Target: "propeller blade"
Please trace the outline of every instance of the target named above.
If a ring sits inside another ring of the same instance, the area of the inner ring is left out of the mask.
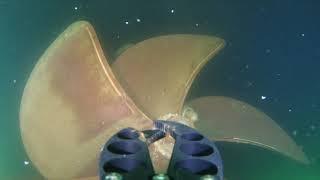
[[[20,126],[22,139],[26,150],[33,163],[46,178],[53,179],[67,179],[97,175],[97,160],[100,153],[100,149],[104,144],[108,138],[119,130],[128,126],[139,129],[152,126],[152,121],[139,110],[117,81],[108,64],[100,45],[93,27],[87,22],[81,21],[73,24],[66,29],[51,45],[39,60],[33,70],[29,78],[23,93],[20,110]]]
[[[128,48],[118,57],[112,67],[117,78],[122,86],[133,100],[142,110],[146,114],[153,119],[158,118],[169,113],[180,113],[189,89],[195,77],[204,65],[224,47],[224,40],[216,37],[200,35],[194,35],[178,34],[176,35],[166,35],[148,39]]]
[[[206,96],[208,97],[203,97],[193,100],[188,104],[198,115],[199,120],[195,122],[195,127],[206,136],[218,141],[225,141],[239,143],[244,143],[258,146],[272,150],[281,153],[298,161],[305,163],[309,163],[309,161],[305,154],[294,141],[279,125],[267,115],[249,104],[231,98],[218,96]]]

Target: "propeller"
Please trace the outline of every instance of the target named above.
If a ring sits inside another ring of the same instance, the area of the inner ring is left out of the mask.
[[[72,24],[55,40],[40,58],[34,68],[28,80],[23,93],[20,109],[20,126],[23,143],[29,157],[42,175],[49,179],[69,179],[82,178],[97,179],[97,162],[100,151],[107,139],[120,129],[130,127],[141,130],[152,127],[152,120],[169,114],[182,114],[186,96],[193,81],[203,66],[210,60],[223,48],[225,43],[223,39],[216,37],[201,35],[178,34],[154,37],[143,41],[129,47],[120,54],[110,68],[108,56],[105,56],[93,28],[88,22],[80,21]],[[189,104],[198,114],[200,119],[193,124],[207,136],[224,141],[242,142],[260,146],[277,151],[300,161],[305,161],[305,156],[288,135],[270,118],[250,105],[228,98],[203,97],[190,102]],[[246,110],[241,109],[242,105],[246,105]]]

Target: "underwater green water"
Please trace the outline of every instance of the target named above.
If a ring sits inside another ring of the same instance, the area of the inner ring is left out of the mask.
[[[320,34],[319,12],[320,2],[313,0],[304,1],[292,0],[279,1],[275,0],[248,1],[224,0],[178,1],[170,0],[154,1],[142,0],[138,1],[128,0],[111,1],[85,0],[80,1],[0,0],[0,116],[0,179],[37,179],[41,177],[28,158],[21,141],[19,125],[19,109],[22,92],[31,71],[40,56],[50,44],[68,25],[78,20],[86,20],[93,24],[103,47],[104,51],[114,56],[117,49],[128,43],[134,43],[157,35],[181,33],[204,34],[222,37],[227,43],[225,49],[201,71],[191,89],[188,99],[210,95],[218,95],[229,96],[246,102],[260,109],[274,119],[303,149],[311,160],[311,165],[300,164],[271,152],[246,145],[223,143],[218,143],[225,163],[225,173],[228,178],[239,180],[260,179],[273,180],[294,179],[315,180],[320,179],[320,83],[318,79],[320,75]]]

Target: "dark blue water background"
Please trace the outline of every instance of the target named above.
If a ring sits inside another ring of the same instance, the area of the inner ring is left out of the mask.
[[[31,164],[26,166],[23,162],[28,160],[21,143],[18,116],[20,100],[24,86],[31,71],[37,60],[54,39],[71,23],[78,20],[86,20],[93,24],[106,53],[114,55],[117,49],[129,42],[138,42],[147,38],[163,34],[184,33],[204,34],[218,36],[226,40],[227,44],[225,48],[214,61],[209,62],[197,78],[189,95],[188,99],[208,95],[218,95],[229,96],[246,102],[262,110],[275,120],[287,133],[291,135],[312,160],[312,165],[306,167],[253,147],[239,145],[223,144],[222,148],[226,163],[226,172],[231,177],[239,179],[319,179],[320,143],[320,83],[318,79],[320,75],[320,2],[313,0],[300,1],[296,0],[262,0],[258,1],[248,0],[244,1],[232,0],[182,0],[178,1],[170,0],[153,1],[149,0],[112,0],[99,1],[91,0],[76,1],[0,0],[0,7],[0,109],[0,177],[8,177],[14,179],[18,177],[34,177],[36,173]],[[267,98],[261,100],[262,95]]]

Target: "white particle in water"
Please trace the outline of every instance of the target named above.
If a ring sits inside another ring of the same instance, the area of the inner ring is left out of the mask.
[[[125,21],[125,24],[128,25],[130,23],[127,21]]]
[[[293,136],[296,136],[298,132],[295,130],[292,132]]]
[[[311,130],[315,130],[316,127],[313,125],[311,125],[310,128]]]
[[[14,85],[16,82],[15,78],[13,81]]]
[[[261,96],[262,101],[263,100],[266,99],[266,96]]]
[[[264,51],[268,54],[271,53],[271,49],[267,49]]]
[[[24,165],[29,165],[30,162],[28,161],[24,161]]]
[[[197,28],[199,25],[198,23],[195,24]]]
[[[173,9],[172,8],[170,12],[173,13],[176,11]]]
[[[137,22],[141,22],[141,19],[137,18],[136,20]]]
[[[290,112],[293,110],[291,109],[287,110]]]
[[[76,10],[78,10],[78,7],[76,6],[73,8]]]
[[[305,35],[306,34],[302,33],[301,36],[304,37]]]

